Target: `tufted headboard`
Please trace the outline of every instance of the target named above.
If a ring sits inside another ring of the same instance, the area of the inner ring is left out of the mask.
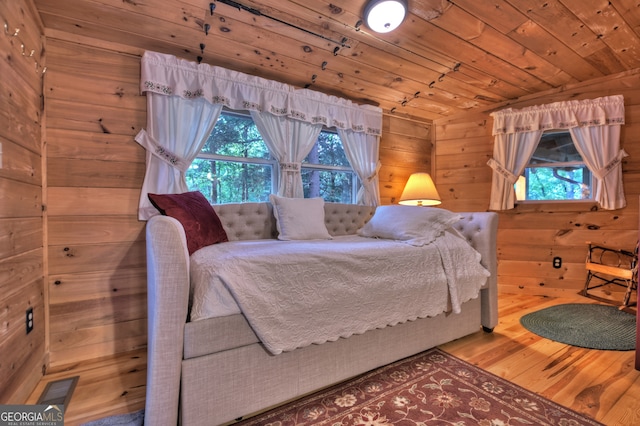
[[[260,203],[241,203],[214,205],[214,209],[218,215],[227,234],[229,240],[271,239],[277,237],[276,225],[272,205],[266,202]],[[369,220],[375,211],[375,207],[358,205],[331,203],[325,203],[325,223],[330,234],[334,236],[353,234]]]

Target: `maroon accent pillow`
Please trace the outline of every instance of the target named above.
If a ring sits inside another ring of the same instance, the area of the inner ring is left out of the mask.
[[[196,191],[179,194],[148,194],[149,201],[158,209],[161,214],[175,218],[181,223],[185,231],[189,255],[203,247],[214,244],[228,241],[227,235],[218,216],[209,202],[201,193]]]

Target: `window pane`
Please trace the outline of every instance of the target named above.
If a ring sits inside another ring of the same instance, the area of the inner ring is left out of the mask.
[[[251,117],[236,115],[222,112],[210,136],[204,146],[201,152],[215,154],[238,157],[249,158],[255,158],[270,159],[270,154]]]
[[[355,177],[353,172],[317,170],[302,168],[303,189],[305,198],[322,197],[327,202],[353,203],[353,186]]]
[[[199,190],[213,204],[217,204],[237,202],[261,202],[268,201],[272,186],[271,178],[272,174],[271,165],[265,164],[250,164],[226,161],[201,159],[196,159],[187,171],[186,176],[187,184],[190,190]]]
[[[561,132],[552,132],[543,134],[531,159],[529,164],[553,163],[582,162],[582,158],[576,149],[574,144],[568,131]]]
[[[274,167],[278,166],[270,154],[250,115],[234,112],[223,111],[197,159],[193,163],[187,173],[187,184],[190,190],[199,190],[214,204],[237,202],[255,202],[268,201],[268,197],[277,184]],[[310,165],[303,172],[304,197],[322,197],[329,202],[355,203],[358,180],[346,157],[341,141],[337,133],[329,131],[322,131],[312,151],[303,162]]]
[[[585,200],[592,199],[591,191],[592,185],[592,175],[584,163],[574,144],[569,132],[565,130],[553,130],[543,134],[529,163],[515,185],[517,200]]]
[[[317,142],[302,163],[336,166],[340,166],[351,167],[344,152],[343,146],[338,134],[326,131],[322,131],[319,135]]]
[[[526,200],[578,200],[591,198],[591,172],[583,165],[579,166],[565,167],[543,167],[527,168],[525,171],[524,181],[520,183],[526,185],[524,192],[526,195]]]

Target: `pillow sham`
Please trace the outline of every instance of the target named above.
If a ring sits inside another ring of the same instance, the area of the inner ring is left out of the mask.
[[[398,205],[377,206],[373,217],[357,232],[360,236],[397,240],[416,246],[422,246],[432,242],[454,223],[460,220],[461,216],[457,214],[441,208]]]
[[[330,239],[332,238],[327,229],[325,223],[324,200],[321,198],[287,198],[271,194],[270,199],[273,209],[279,240],[299,240]]]
[[[180,194],[155,194],[149,193],[148,197],[150,201],[158,210],[163,215],[172,217],[178,220],[182,225],[184,229],[186,237],[189,255],[203,247],[214,244],[228,241],[227,235],[218,216],[209,202],[199,191],[193,191]]]

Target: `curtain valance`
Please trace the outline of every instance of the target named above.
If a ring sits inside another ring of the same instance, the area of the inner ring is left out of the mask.
[[[289,85],[219,67],[187,61],[170,55],[146,51],[141,60],[141,91],[181,97],[187,99],[201,98],[211,103],[225,106],[233,110],[245,110],[263,112],[316,124],[380,136],[382,127],[382,109],[368,105],[359,105],[345,99],[306,89],[297,89]]]
[[[585,127],[618,124],[624,124],[625,118],[624,100],[622,95],[616,95],[588,100],[577,100],[558,102],[544,105],[528,107],[516,110],[509,108],[491,114],[494,120],[493,129],[493,135],[508,134],[556,129],[569,129],[577,127]]]

